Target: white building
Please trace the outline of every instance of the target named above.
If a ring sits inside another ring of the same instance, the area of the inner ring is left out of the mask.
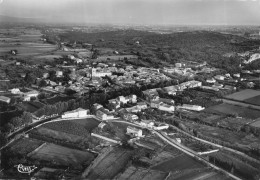
[[[178,106],[178,109],[183,109],[196,111],[200,111],[206,109],[204,107],[196,105],[184,104],[182,106]]]
[[[224,76],[220,75],[216,75],[214,78],[217,80],[224,80],[226,78]]]
[[[78,109],[71,111],[65,112],[62,116],[62,118],[76,118],[85,117],[89,114],[89,110],[81,109],[83,108],[78,108]]]
[[[11,93],[14,94],[21,94],[21,91],[17,88],[13,88],[12,90],[11,88]]]
[[[206,82],[209,83],[215,83],[217,81],[213,78],[209,79],[207,79]]]
[[[114,119],[114,116],[103,111],[99,110],[96,112],[96,115],[99,119],[104,120]]]
[[[164,130],[169,128],[169,125],[167,124],[159,124],[158,126],[154,126],[154,129],[157,130]]]
[[[62,77],[63,76],[63,72],[61,71],[56,71],[56,76],[58,77]]]
[[[26,101],[30,101],[32,97],[36,97],[35,98],[39,95],[39,92],[35,90],[33,90],[28,92],[27,92],[22,95],[24,95],[23,100]]]
[[[159,105],[158,109],[164,111],[171,112],[175,111],[175,107],[161,102]]]
[[[8,103],[8,105],[11,101],[11,98],[3,96],[0,96],[0,101],[3,102]]]
[[[101,77],[110,76],[113,74],[111,72],[99,71],[98,72],[96,68],[92,68],[91,71],[92,78],[93,77]]]
[[[142,135],[142,131],[143,130],[139,129],[136,128],[129,126],[127,128],[127,134],[132,135],[136,137],[141,137]]]

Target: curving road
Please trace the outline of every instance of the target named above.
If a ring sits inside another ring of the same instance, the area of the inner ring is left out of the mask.
[[[214,169],[218,171],[220,171],[225,174],[232,178],[237,180],[241,180],[240,178],[218,167],[212,164],[202,157],[196,152],[180,144],[174,143],[171,138],[167,137],[169,136],[164,135],[157,131],[150,129],[149,129],[151,132],[155,134],[170,145],[176,148],[190,156],[196,158],[196,159],[205,163]],[[124,121],[113,120],[112,122],[117,122],[127,124],[138,127],[143,129],[143,127],[139,125],[132,123]]]

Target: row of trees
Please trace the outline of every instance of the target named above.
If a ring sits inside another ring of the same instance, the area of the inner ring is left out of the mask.
[[[10,133],[15,130],[15,129],[25,125],[25,126],[31,123],[32,123],[32,114],[28,112],[24,112],[21,116],[15,117],[11,119],[8,123],[4,125],[3,131],[6,133]]]

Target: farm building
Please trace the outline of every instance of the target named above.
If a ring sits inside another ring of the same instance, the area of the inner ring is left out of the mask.
[[[11,93],[14,94],[20,94],[22,92],[17,88],[13,88],[12,90],[11,88]]]
[[[204,107],[196,105],[184,104],[181,106],[177,106],[178,109],[183,109],[196,111],[200,111],[206,109]]]
[[[0,96],[0,101],[3,102],[8,103],[8,105],[11,101],[11,98],[3,96]]]
[[[136,137],[141,137],[142,135],[142,131],[143,130],[139,129],[136,128],[129,126],[127,128],[127,134],[132,135]]]
[[[28,92],[27,92],[23,94],[24,96],[24,101],[30,101],[32,97],[37,97],[39,94],[39,92],[35,90],[33,90]]]
[[[104,120],[114,119],[114,116],[106,112],[103,112],[106,110],[101,109],[103,110],[98,110],[96,113],[96,115],[99,119]]]
[[[65,112],[62,116],[62,118],[76,118],[85,117],[89,114],[89,110],[81,109],[83,108],[78,108],[78,109],[71,111]]]

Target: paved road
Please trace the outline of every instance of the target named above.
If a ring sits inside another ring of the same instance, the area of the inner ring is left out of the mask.
[[[236,180],[241,180],[240,178],[218,167],[212,164],[202,157],[199,156],[198,153],[182,145],[176,143],[176,145],[172,140],[172,139],[167,136],[163,135],[159,132],[154,130],[148,129],[155,134],[170,145],[189,155],[190,156],[195,158],[205,163],[211,167],[217,170],[222,172]],[[124,121],[112,121],[114,122],[118,122],[122,123],[127,124],[138,127],[143,128],[142,126],[132,123]]]
[[[212,164],[205,159],[201,157],[195,152],[182,145],[178,145],[173,142],[172,141],[170,138],[156,131],[152,131],[156,134],[163,140],[169,144],[170,145],[191,156],[205,163],[209,166],[212,167],[212,168],[222,172],[230,177],[232,177],[232,178],[237,180],[241,180],[240,178],[220,168]]]
[[[199,138],[195,137],[184,131],[172,125],[169,126],[171,127],[178,131],[179,132],[180,132],[188,136],[189,137],[199,141],[203,143],[208,144],[221,149],[226,150],[239,155],[243,156],[243,157],[255,162],[259,164],[260,164],[260,161],[249,156],[244,153],[241,152],[233,149],[231,148],[226,147],[215,143],[213,143],[209,141]]]
[[[4,149],[6,147],[10,144],[15,140],[17,135],[24,133],[26,133],[31,130],[35,127],[40,125],[41,124],[45,123],[61,116],[56,116],[54,117],[53,117],[42,120],[32,123],[31,124],[20,129],[19,129],[8,136],[8,140],[9,142],[0,148],[0,150]]]

